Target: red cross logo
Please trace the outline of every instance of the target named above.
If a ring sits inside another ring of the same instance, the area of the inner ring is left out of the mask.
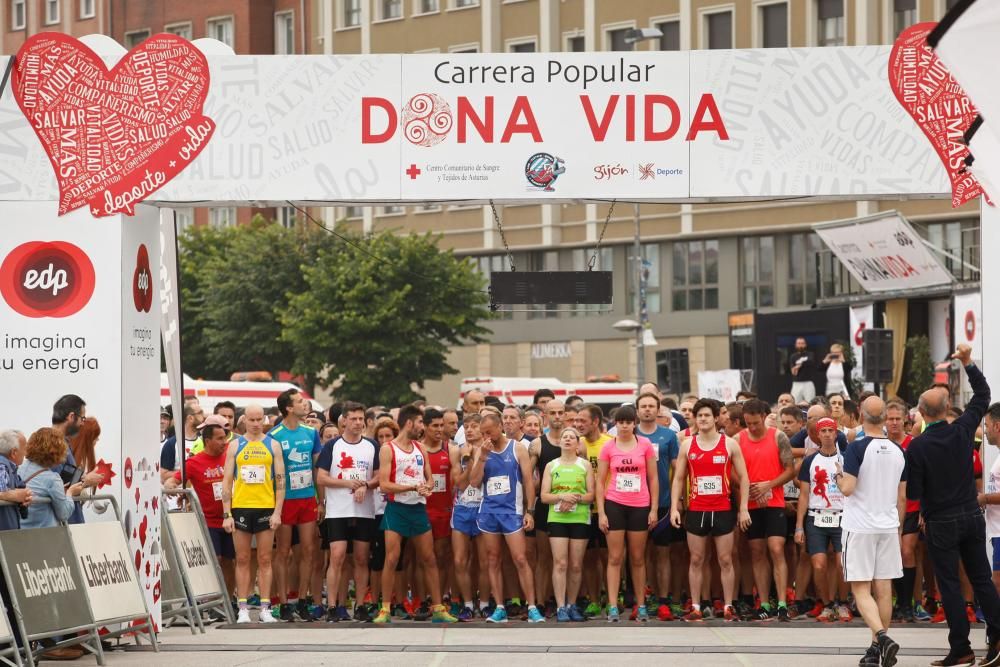
[[[414,164],[411,164],[410,166],[404,173],[409,176],[411,180],[415,180],[418,175],[422,173],[420,169]]]

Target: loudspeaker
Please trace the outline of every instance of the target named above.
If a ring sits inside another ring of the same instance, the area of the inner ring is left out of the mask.
[[[864,329],[863,334],[863,369],[865,382],[878,383],[882,384],[892,382],[893,378],[893,331],[889,329]]]

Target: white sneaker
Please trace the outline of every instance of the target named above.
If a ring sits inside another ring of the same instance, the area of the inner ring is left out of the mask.
[[[237,619],[237,624],[246,624],[251,623],[250,615],[249,614],[249,610],[244,608],[245,609],[239,609]]]
[[[277,619],[273,617],[271,608],[263,609],[259,612],[259,623],[277,623]]]

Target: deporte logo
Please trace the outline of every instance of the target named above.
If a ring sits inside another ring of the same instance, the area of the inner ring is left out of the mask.
[[[0,295],[13,310],[26,317],[39,318],[47,317],[62,318],[78,313],[89,301],[93,294],[95,286],[95,270],[87,254],[77,246],[63,241],[32,241],[16,247],[9,253],[0,265]]]

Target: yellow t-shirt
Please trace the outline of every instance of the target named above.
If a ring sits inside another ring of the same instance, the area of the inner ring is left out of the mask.
[[[240,439],[235,461],[235,477],[232,507],[239,509],[269,509],[275,507],[275,493],[273,477],[273,451],[276,444],[269,436],[264,436],[263,441],[250,441],[244,438]]]
[[[597,471],[599,455],[605,444],[613,439],[613,437],[603,432],[595,441],[591,441],[585,438],[583,440],[586,446],[586,455],[595,472]]]

